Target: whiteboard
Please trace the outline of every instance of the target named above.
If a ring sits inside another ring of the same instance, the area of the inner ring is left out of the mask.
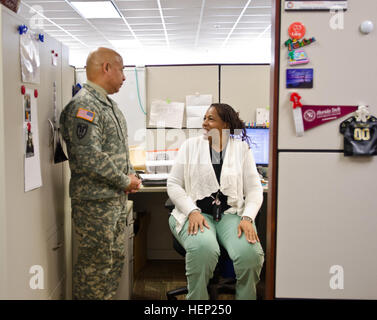
[[[128,128],[128,141],[129,145],[144,144],[146,139],[146,116],[144,112],[146,109],[146,78],[145,67],[125,67],[124,72],[126,79],[119,92],[110,96],[115,101],[116,101],[120,109],[123,113],[126,119]],[[82,85],[86,82],[86,74],[85,69],[76,69],[76,81]]]

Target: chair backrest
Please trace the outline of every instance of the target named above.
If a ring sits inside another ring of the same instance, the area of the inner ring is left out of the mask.
[[[185,257],[186,253],[185,249],[183,247],[178,241],[175,237],[173,234],[173,247],[176,251],[178,253],[182,256]],[[165,207],[169,212],[169,217],[175,206],[174,205],[172,201],[168,198],[165,203]]]

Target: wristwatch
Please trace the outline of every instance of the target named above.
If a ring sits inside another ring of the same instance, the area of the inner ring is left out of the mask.
[[[252,223],[253,223],[253,219],[247,216],[242,216],[241,218],[241,222],[243,220],[248,221]]]

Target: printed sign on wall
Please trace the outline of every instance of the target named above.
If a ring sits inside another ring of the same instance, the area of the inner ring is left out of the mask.
[[[348,1],[340,0],[317,1],[307,0],[292,0],[288,1],[286,0],[285,3],[285,11],[318,11],[341,10],[347,10],[348,5]]]

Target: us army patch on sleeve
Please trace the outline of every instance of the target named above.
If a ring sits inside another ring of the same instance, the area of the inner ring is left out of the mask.
[[[84,123],[78,123],[76,128],[76,132],[77,138],[81,140],[81,139],[85,137],[85,136],[88,131],[88,124]]]
[[[77,113],[76,117],[79,118],[92,122],[95,116],[95,113],[86,109],[80,107]]]

